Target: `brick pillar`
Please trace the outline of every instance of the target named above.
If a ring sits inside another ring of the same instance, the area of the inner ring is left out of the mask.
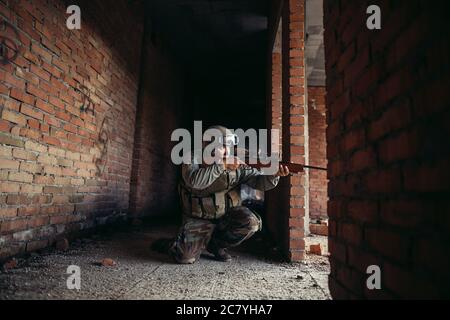
[[[282,126],[282,51],[281,42],[282,34],[281,21],[274,26],[276,29],[276,36],[274,44],[270,51],[269,64],[270,64],[269,75],[269,83],[270,87],[268,91],[270,95],[268,103],[270,107],[268,111],[268,120],[267,124],[270,129],[280,130],[280,137],[279,146],[280,152],[282,147],[282,138],[281,134]],[[287,210],[283,210],[284,200],[282,196],[283,182],[282,184],[276,189],[266,193],[267,227],[271,235],[277,244],[283,244],[285,236],[286,225],[282,212],[287,212]]]
[[[282,30],[283,90],[283,102],[282,106],[283,118],[282,124],[283,150],[283,160],[298,163],[306,163],[307,159],[307,153],[308,140],[307,136],[305,74],[305,63],[304,59],[305,41],[304,23],[305,19],[305,0],[287,0],[284,5],[282,21]],[[289,177],[284,190],[284,201],[289,204],[284,215],[287,219],[287,253],[290,261],[303,261],[305,250],[305,236],[307,229],[308,193],[308,176],[304,175]]]
[[[308,110],[309,134],[309,148],[310,164],[326,168],[328,164],[326,157],[327,150],[326,135],[326,104],[325,106],[326,91],[325,87],[316,87],[308,86],[308,96],[309,106]],[[315,170],[310,172],[309,180],[310,184],[310,219],[312,223],[317,223],[317,220],[327,220],[328,185],[327,172]]]
[[[280,25],[275,44],[274,49],[272,53],[272,90],[271,117],[271,121],[272,129],[278,129],[281,133],[282,127],[282,63],[281,40],[281,25]],[[281,144],[281,134],[280,136],[280,146]]]

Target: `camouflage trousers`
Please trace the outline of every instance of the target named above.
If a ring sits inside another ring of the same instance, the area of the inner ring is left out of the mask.
[[[228,212],[221,219],[215,220],[205,220],[188,217],[184,217],[183,225],[175,241],[170,250],[171,254],[176,261],[181,264],[192,263],[199,259],[203,250],[209,247],[224,249],[238,246],[250,238],[262,228],[262,222],[260,217],[249,209],[245,207],[235,207]]]

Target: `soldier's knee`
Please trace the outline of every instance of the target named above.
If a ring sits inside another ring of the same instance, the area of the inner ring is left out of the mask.
[[[262,222],[260,220],[256,215],[252,213],[248,218],[248,222],[249,230],[256,233],[256,232],[260,231]]]
[[[239,221],[242,226],[249,230],[249,232],[253,232],[255,233],[261,230],[262,225],[262,221],[261,220],[257,215],[247,208],[243,207],[238,212],[235,218]]]

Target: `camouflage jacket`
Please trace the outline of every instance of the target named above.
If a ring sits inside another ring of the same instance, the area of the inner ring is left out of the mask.
[[[179,187],[180,196],[184,215],[204,219],[208,219],[212,220],[221,218],[231,208],[242,205],[241,196],[241,186],[245,184],[256,190],[267,191],[273,189],[278,185],[280,178],[273,176],[263,176],[259,170],[245,167],[232,171],[225,170],[223,165],[216,164],[209,166],[203,166],[195,164],[183,165],[182,172],[182,180]]]

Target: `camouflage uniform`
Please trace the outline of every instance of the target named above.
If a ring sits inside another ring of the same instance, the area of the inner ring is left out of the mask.
[[[192,165],[183,165],[182,179],[179,189],[183,211],[183,225],[170,251],[175,260],[180,263],[193,263],[200,257],[202,250],[211,246],[224,249],[237,246],[250,238],[262,228],[262,221],[258,215],[242,205],[240,194],[241,185],[245,184],[257,190],[266,191],[273,189],[278,185],[279,178],[272,176],[264,176],[256,169],[243,167],[235,171],[226,171],[223,165],[217,164],[209,166]]]

